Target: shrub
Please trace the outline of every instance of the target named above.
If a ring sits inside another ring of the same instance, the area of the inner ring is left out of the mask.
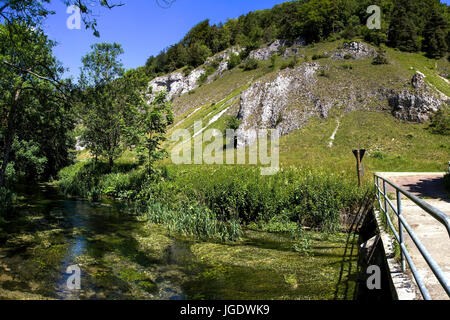
[[[229,116],[226,120],[226,123],[225,127],[226,129],[237,130],[239,127],[241,123],[241,122],[237,117],[233,116]]]
[[[258,64],[259,65],[257,60],[253,58],[248,58],[245,62],[244,66],[244,70],[247,71],[253,70],[258,68]]]
[[[108,170],[106,165],[102,163],[87,163],[79,162],[72,166],[62,169],[59,173],[59,177],[58,186],[60,190],[63,193],[68,196],[78,196],[86,198],[93,201],[99,200],[101,196],[100,178],[102,174],[106,174]]]
[[[294,57],[286,61],[282,64],[280,68],[283,70],[287,68],[291,68],[291,69],[295,68],[298,62],[298,58],[294,56]]]
[[[350,64],[343,64],[341,67],[342,69],[347,70],[352,70],[353,68],[354,67]]]
[[[207,67],[206,65],[205,71],[199,78],[197,82],[200,85],[204,84],[207,80],[209,76],[215,72],[217,68],[212,65],[208,65]]]
[[[163,203],[173,210],[175,203],[188,199],[197,201],[211,210],[217,215],[218,219],[224,221],[239,220],[245,223],[267,223],[282,213],[291,222],[322,230],[336,231],[339,226],[339,218],[342,213],[350,212],[360,198],[362,191],[354,186],[354,182],[337,175],[321,173],[302,172],[294,169],[286,170],[270,177],[261,177],[258,168],[245,168],[209,167],[200,168],[194,167],[181,169],[177,167],[174,171],[173,180],[148,184],[142,194],[142,199],[154,199],[154,201]]]
[[[320,54],[315,54],[312,56],[312,60],[317,60],[325,58],[328,58],[328,55]]]
[[[376,57],[373,59],[372,64],[375,65],[389,64],[389,63],[385,55],[380,53],[378,53]]]
[[[275,69],[276,66],[276,62],[278,58],[278,55],[274,54],[271,57],[271,63],[270,67],[271,69]]]
[[[197,83],[198,85],[202,85],[203,84],[207,81],[208,77],[208,74],[206,73],[204,73],[198,78]]]
[[[445,106],[443,108],[438,110],[431,118],[431,122],[429,126],[428,127],[431,131],[431,132],[435,134],[446,135],[446,136],[450,135],[450,108]]]
[[[194,67],[193,67],[189,65],[190,66],[186,66],[183,70],[184,77],[185,75],[186,77],[190,75],[190,74],[194,69]]]
[[[167,227],[170,232],[174,232],[182,234],[195,236],[200,239],[215,239],[221,241],[234,241],[238,239],[242,236],[242,230],[238,221],[232,220],[225,222],[218,219],[214,212],[194,201],[184,203],[176,209],[170,209],[160,203],[150,202],[146,211],[142,214],[152,223],[162,224]]]
[[[386,159],[387,157],[387,155],[379,151],[374,151],[376,152],[373,152],[370,156],[375,159]]]
[[[234,68],[240,64],[241,62],[242,61],[240,56],[233,53],[232,53],[229,60],[228,65],[228,69],[230,70]]]

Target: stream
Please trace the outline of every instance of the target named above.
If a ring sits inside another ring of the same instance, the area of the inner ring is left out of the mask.
[[[314,254],[303,256],[293,250],[293,240],[274,234],[248,231],[242,241],[227,244],[210,242],[203,242],[187,237],[169,234],[162,226],[152,225],[127,212],[122,203],[111,201],[96,203],[61,197],[53,185],[44,184],[36,186],[29,186],[20,191],[16,208],[5,217],[7,222],[0,225],[0,299],[60,299],[65,300],[104,299],[174,300],[185,299],[332,299],[341,266],[344,236],[340,235],[324,238],[318,235],[314,240]],[[67,283],[72,274],[66,273],[68,266],[77,266],[81,272],[79,290],[70,288]]]

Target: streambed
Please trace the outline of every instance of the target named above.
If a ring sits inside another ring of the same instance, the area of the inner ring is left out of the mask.
[[[7,222],[0,226],[0,299],[149,299],[153,300],[202,299],[352,299],[355,285],[356,255],[343,258],[346,242],[346,234],[327,235],[318,233],[311,233],[306,254],[294,250],[295,241],[283,235],[247,230],[243,239],[235,243],[202,242],[191,238],[170,234],[161,226],[150,224],[128,213],[121,203],[109,201],[94,203],[61,197],[52,185],[43,184],[26,188],[20,193],[17,207],[6,218]],[[66,268],[73,264],[81,269],[81,290],[68,290]]]

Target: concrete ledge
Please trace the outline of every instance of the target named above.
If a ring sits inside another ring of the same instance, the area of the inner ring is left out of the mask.
[[[386,256],[386,259],[392,284],[397,296],[398,300],[422,300],[422,297],[417,285],[411,274],[405,273],[402,272],[400,263],[395,258],[394,242],[396,241],[394,236],[387,233],[382,222],[379,211],[375,211],[374,215],[377,223],[377,227]]]
[[[387,178],[392,177],[396,177],[415,176],[435,176],[444,175],[448,172],[376,172],[377,175]]]

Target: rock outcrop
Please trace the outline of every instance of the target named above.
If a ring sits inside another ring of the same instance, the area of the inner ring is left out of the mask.
[[[258,60],[262,61],[270,59],[272,55],[280,53],[281,48],[289,46],[284,54],[285,58],[289,53],[296,53],[297,51],[296,47],[302,46],[306,46],[306,41],[301,37],[297,39],[292,43],[288,43],[290,42],[286,40],[275,40],[273,43],[266,47],[254,50],[250,52],[249,57]]]
[[[440,109],[444,103],[448,103],[449,99],[445,95],[434,92],[425,82],[425,77],[422,73],[417,72],[412,79],[411,83],[412,87],[412,90],[403,90],[397,93],[393,93],[389,98],[389,104],[392,108],[393,115],[398,118],[404,120],[416,122],[425,122],[429,120],[431,115]]]
[[[232,48],[219,53],[212,57],[210,57],[206,60],[205,64],[210,64],[215,61],[220,61],[219,65],[216,71],[209,77],[211,78],[218,75],[222,75],[228,68],[229,61],[231,57],[232,54],[238,55],[245,49],[238,46]]]
[[[251,144],[256,138],[249,129],[253,129],[257,131],[261,129],[277,129],[281,136],[300,128],[311,116],[317,114],[321,116],[326,116],[331,105],[322,102],[312,93],[312,89],[317,80],[315,75],[320,66],[315,63],[308,63],[294,69],[287,69],[280,71],[274,80],[270,82],[262,80],[255,83],[241,95],[240,108],[238,117],[241,121],[241,125],[237,131],[238,148]],[[300,100],[304,108],[301,110],[297,107],[293,109],[291,103],[297,104]]]
[[[149,84],[149,92],[151,92],[152,97],[157,93],[165,90],[167,93],[167,99],[172,100],[176,97],[187,93],[192,90],[196,89],[198,86],[198,80],[206,71],[202,68],[198,68],[194,70],[187,76],[180,72],[176,72],[165,76],[158,77],[152,80]]]
[[[206,72],[204,66],[210,64],[216,60],[220,61],[216,71],[208,77],[208,82],[212,81],[212,79],[223,74],[228,69],[228,65],[231,54],[238,54],[244,49],[239,47],[234,47],[210,57],[206,60],[204,65],[195,69],[188,75],[186,75],[181,72],[175,72],[168,75],[155,78],[149,84],[149,90],[151,98],[153,98],[155,94],[165,90],[167,93],[167,99],[172,100],[193,90],[199,87],[199,78]]]
[[[362,42],[346,42],[341,49],[337,51],[332,54],[331,58],[335,60],[347,59],[351,58],[352,59],[361,59],[372,58],[376,56],[376,51],[368,45]]]

